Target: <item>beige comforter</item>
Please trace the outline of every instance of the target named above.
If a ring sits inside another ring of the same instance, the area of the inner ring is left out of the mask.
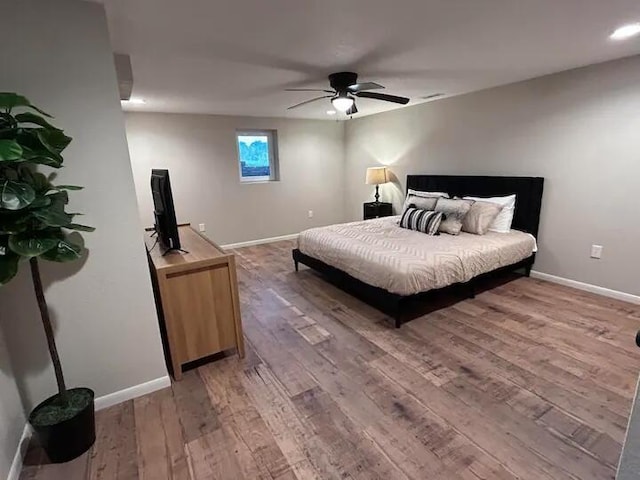
[[[536,250],[536,241],[532,235],[514,230],[508,233],[490,232],[482,236],[465,233],[455,236],[444,234],[433,236],[401,228],[397,225],[398,217],[387,217],[379,219],[334,225],[306,230],[299,235],[298,244],[301,252],[341,270],[366,283],[400,295],[409,295],[469,280],[478,275],[515,263],[528,257]]]

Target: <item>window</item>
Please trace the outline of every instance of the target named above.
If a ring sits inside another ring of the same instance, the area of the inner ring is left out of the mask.
[[[237,131],[236,134],[240,175],[240,182],[254,182],[277,181],[278,177],[277,144],[277,139],[276,132],[272,130],[257,130],[253,131]]]

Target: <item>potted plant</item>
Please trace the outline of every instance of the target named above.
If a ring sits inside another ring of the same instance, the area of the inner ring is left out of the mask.
[[[62,153],[72,139],[48,122],[52,117],[30,103],[28,99],[14,93],[0,93],[0,286],[7,284],[17,273],[21,263],[29,263],[35,293],[57,381],[58,393],[38,405],[29,416],[29,421],[51,461],[56,463],[71,460],[89,449],[95,440],[94,392],[86,388],[67,389],[58,353],[40,274],[40,259],[55,262],[67,262],[79,259],[85,254],[79,234],[70,235],[71,231],[93,232],[94,228],[72,222],[75,214],[65,212],[68,201],[68,192],[82,188],[70,185],[54,185],[55,174],[46,175],[39,170],[43,167],[60,168],[63,163]],[[80,238],[78,243],[73,236]]]

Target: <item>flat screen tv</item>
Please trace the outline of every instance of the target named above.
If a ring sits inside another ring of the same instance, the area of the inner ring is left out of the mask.
[[[168,250],[180,250],[180,242],[169,176],[169,171],[165,169],[153,169],[151,176],[151,188],[154,205],[155,229],[160,243]]]

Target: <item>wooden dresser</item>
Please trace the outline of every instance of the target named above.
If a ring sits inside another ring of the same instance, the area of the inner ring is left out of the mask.
[[[214,243],[202,236],[188,225],[180,225],[179,232],[182,249],[189,253],[171,252],[163,256],[163,248],[159,245],[154,246],[155,240],[148,231],[145,237],[150,267],[165,344],[175,379],[180,381],[184,364],[235,348],[240,357],[244,357],[244,345],[234,255],[225,252]]]

